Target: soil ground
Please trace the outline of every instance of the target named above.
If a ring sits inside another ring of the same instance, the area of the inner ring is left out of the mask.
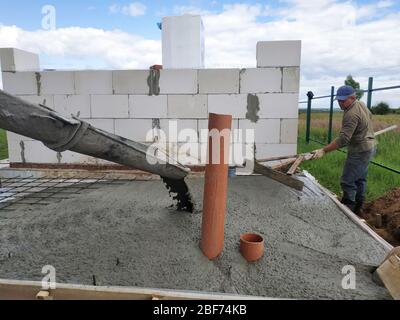
[[[379,235],[394,246],[400,246],[400,188],[396,188],[380,197],[374,201],[368,203],[364,206],[363,211],[363,217],[375,230]],[[380,214],[382,218],[382,226],[378,228],[376,214]]]

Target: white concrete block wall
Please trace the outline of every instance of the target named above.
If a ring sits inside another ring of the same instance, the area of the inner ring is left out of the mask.
[[[205,69],[203,70],[199,70],[198,76],[199,90],[200,94],[239,94],[239,77],[240,69]]]
[[[208,119],[208,99],[207,95],[168,95],[168,118],[177,118],[181,119],[188,118],[201,118]]]
[[[283,77],[282,88],[282,92],[287,93],[291,92],[292,93],[298,93],[300,88],[300,68],[298,67],[290,67],[286,68],[283,68]]]
[[[198,124],[199,140],[202,143],[206,143],[208,140],[208,138],[204,130],[208,130],[208,120],[198,120]],[[239,124],[240,120],[238,119],[232,119],[232,123],[231,130],[233,133],[235,129],[236,130],[239,129]],[[237,134],[233,134],[232,136],[231,134],[231,141],[233,142],[237,142],[239,138]]]
[[[263,41],[257,43],[257,67],[287,67],[292,66],[296,67],[300,66],[301,58],[301,41]]]
[[[75,89],[74,72],[69,71],[65,72],[60,71],[58,72],[43,72],[39,73],[40,77],[38,81],[40,86],[39,90],[40,94],[46,95],[47,94],[75,94]]]
[[[54,96],[52,95],[44,95],[39,96],[35,95],[16,95],[21,99],[27,101],[28,103],[35,104],[35,105],[40,104],[52,109],[55,109],[54,98]]]
[[[28,163],[38,164],[47,163],[52,163],[56,164],[60,162],[56,152],[44,146],[43,142],[37,141],[24,141],[24,150],[21,154],[23,153],[25,162]]]
[[[256,95],[259,99],[259,104],[260,109],[259,114],[260,118],[291,118],[298,119],[298,105],[299,93],[285,93],[277,94],[266,94]]]
[[[70,118],[72,114],[73,116],[79,117],[83,119],[87,119],[91,118],[91,95],[54,95],[54,110]]]
[[[295,144],[297,143],[298,131],[298,119],[282,119],[281,122],[280,143],[285,144]]]
[[[1,70],[4,72],[29,71],[38,71],[40,68],[39,57],[37,54],[18,49],[14,48],[0,48],[0,52]]]
[[[179,69],[180,68],[204,68],[204,63],[205,59],[204,52],[205,45],[204,32],[204,26],[200,15],[182,15],[184,16],[164,17],[162,20],[162,55],[163,65],[167,68]]]
[[[255,143],[265,143],[278,144],[280,143],[281,121],[280,119],[262,119],[255,123],[248,120],[239,120],[239,128],[243,131],[250,129],[254,129],[255,135]]]
[[[296,155],[297,153],[297,144],[262,144],[256,143],[256,159],[265,159],[274,157],[285,156],[289,156]]]
[[[115,134],[138,142],[149,142],[149,143],[153,142],[156,135],[156,130],[153,130],[153,121],[150,119],[116,119],[114,122],[115,130]],[[146,140],[146,137],[149,137],[149,140]],[[147,135],[151,132],[150,136]]]
[[[27,141],[33,141],[33,139],[11,132],[7,132],[7,137],[9,156],[9,161],[15,163],[17,163],[22,162],[21,151],[21,142],[25,143]]]
[[[146,135],[150,134],[148,144],[161,138],[160,129],[169,134],[169,121],[177,120],[178,130],[191,129],[199,140],[199,150],[206,148],[207,137],[201,137],[201,130],[208,128],[208,113],[231,114],[233,118],[232,129],[243,129],[242,136],[232,136],[232,142],[237,143],[244,140],[246,129],[255,129],[256,158],[291,155],[297,153],[298,106],[299,92],[301,43],[297,41],[260,42],[257,46],[257,68],[239,69],[166,69],[158,71],[142,70],[27,71],[2,72],[4,90],[35,104],[44,104],[67,117],[73,115],[79,117],[100,129],[140,142],[146,142]],[[9,133],[10,162],[22,162],[20,141],[24,141],[24,162],[100,164],[108,162],[66,151],[60,155],[53,151],[44,151],[44,147],[41,143],[28,138]],[[184,131],[176,144],[177,148],[187,141]],[[22,69],[33,62],[19,63]],[[2,63],[9,64],[9,57]],[[172,137],[166,136],[166,140],[170,141]],[[4,51],[0,50],[0,55],[4,56]]]
[[[168,118],[168,99],[167,95],[159,96],[137,95],[129,95],[129,118],[142,118],[146,119],[147,118],[151,119],[158,118]]]
[[[245,119],[247,111],[247,94],[230,94],[224,95],[220,95],[208,95],[208,109],[209,113],[226,114],[231,114],[233,118],[240,119],[240,118]]]
[[[192,142],[194,138],[199,139],[198,130],[198,120],[194,119],[161,119],[160,122],[160,128],[167,136],[167,141],[174,141],[177,139],[178,142],[185,142],[190,141]],[[177,135],[175,138],[175,134],[171,127],[175,127],[175,123],[176,121]],[[192,140],[188,139],[192,138]]]
[[[114,94],[135,94],[142,95],[149,94],[149,87],[147,82],[150,74],[149,70],[123,70],[119,71],[112,71],[113,81],[113,86]]]
[[[3,82],[3,90],[11,94],[16,95],[40,95],[38,90],[36,72],[18,72],[14,73],[10,72],[2,72]]]
[[[91,95],[91,114],[92,118],[129,118],[129,95]]]
[[[282,68],[257,68],[255,69],[243,69],[240,74],[240,93],[252,94],[257,93],[278,93],[282,92]]]
[[[198,71],[191,69],[167,69],[160,71],[160,77],[159,82],[160,90],[160,94],[198,94]]]
[[[75,94],[90,94],[109,95],[113,94],[113,76],[112,71],[78,71],[74,73],[75,79]]]

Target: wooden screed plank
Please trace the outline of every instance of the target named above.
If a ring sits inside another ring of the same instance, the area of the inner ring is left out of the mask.
[[[297,190],[302,191],[304,186],[304,182],[280,172],[272,169],[260,164],[256,161],[255,160],[254,167],[254,172],[257,173],[261,174],[272,179],[288,186]]]

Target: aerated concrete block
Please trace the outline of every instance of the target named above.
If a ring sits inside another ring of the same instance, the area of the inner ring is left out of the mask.
[[[45,106],[54,110],[55,109],[54,100],[54,96],[52,95],[39,96],[35,95],[18,95],[17,97],[29,103],[36,105],[40,104]]]
[[[252,122],[248,120],[239,120],[239,128],[243,131],[251,129],[254,130],[255,143],[280,143],[280,127],[281,123],[280,119],[261,119],[256,123]]]
[[[38,141],[25,141],[24,146],[21,150],[22,158],[24,158],[26,163],[48,164],[53,163],[59,163],[59,159],[56,152],[44,146],[42,142]]]
[[[281,143],[284,144],[293,144],[297,143],[298,135],[298,120],[296,119],[282,119],[281,122]]]
[[[297,119],[299,111],[298,108],[298,101],[299,95],[296,93],[286,93],[282,94],[263,94],[257,95],[259,99],[259,104],[260,110],[258,114],[259,118],[265,118],[269,119],[276,118],[286,118]]]
[[[262,159],[274,157],[296,155],[297,153],[297,144],[256,144],[256,159]]]
[[[112,79],[112,71],[96,71],[75,71],[75,90],[76,94],[102,94],[104,95],[113,94]]]
[[[54,95],[54,106],[56,111],[68,117],[71,117],[71,115],[81,118],[90,118],[91,116],[90,108],[91,100],[90,95]]]
[[[189,69],[165,69],[160,71],[160,78],[159,82],[160,90],[160,94],[198,94],[198,83],[197,70]]]
[[[129,118],[129,102],[128,95],[91,95],[91,112],[92,118],[110,118],[114,119],[119,118]]]
[[[177,118],[181,119],[186,118],[208,118],[208,99],[207,95],[168,95],[168,118]]]
[[[167,141],[171,141],[186,142],[198,142],[198,127],[197,120],[191,119],[160,119],[160,127],[166,135]],[[176,132],[174,128],[176,128]]]
[[[207,120],[198,120],[198,127],[199,141],[202,143],[207,143],[208,139],[208,127],[209,121]],[[239,127],[239,121],[241,120],[236,119],[232,119],[231,134],[231,142],[235,142],[242,141],[238,131]],[[245,136],[243,136],[243,141],[245,138]]]
[[[299,92],[300,86],[300,68],[296,67],[292,67],[288,68],[283,68],[283,92],[286,93],[290,92],[297,93]]]
[[[0,48],[0,52],[1,70],[9,72],[24,71],[39,71],[40,68],[39,57],[37,54],[18,49],[14,48]]]
[[[70,164],[91,165],[116,165],[115,163],[101,159],[100,159],[85,155],[69,151],[65,151],[58,155],[60,162],[60,164]]]
[[[239,93],[239,69],[205,69],[198,71],[199,83],[199,94],[232,94]]]
[[[22,162],[21,153],[22,149],[21,148],[21,142],[24,143],[27,141],[34,141],[33,139],[11,132],[7,131],[8,154],[9,161],[12,163],[17,163]]]
[[[282,68],[251,68],[249,69],[243,69],[240,74],[240,93],[278,93],[282,91]]]
[[[40,90],[41,94],[75,94],[74,72],[70,71],[50,71],[48,72],[40,72]]]
[[[129,114],[130,118],[151,118],[149,119],[158,118],[167,118],[167,96],[165,95],[156,96],[140,95],[129,95]]]
[[[204,30],[204,26],[200,15],[184,15],[180,16],[164,17],[162,20],[162,58],[164,69],[200,68],[204,68],[204,49],[205,45]]]
[[[153,143],[156,134],[153,128],[153,121],[150,119],[115,119],[115,134],[132,140],[138,142],[143,142]],[[146,141],[146,137],[148,138]]]
[[[4,91],[5,91],[13,95],[40,95],[38,87],[37,73],[33,72],[18,72],[14,73],[10,72],[2,72],[3,87]]]
[[[257,43],[257,67],[269,67],[300,66],[301,60],[301,41],[263,41]]]
[[[208,95],[208,112],[211,113],[230,115],[234,118],[246,118],[247,108],[247,94],[233,94],[231,95]]]
[[[115,94],[137,94],[142,95],[149,94],[150,90],[148,83],[148,78],[150,74],[149,70],[123,70],[119,71],[113,71],[113,88]]]

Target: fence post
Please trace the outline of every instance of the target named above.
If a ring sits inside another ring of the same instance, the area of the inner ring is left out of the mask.
[[[310,135],[311,117],[311,110],[312,100],[314,96],[314,95],[310,90],[307,94],[308,100],[307,111],[306,128],[306,143],[309,144],[310,142]]]
[[[370,111],[371,109],[372,101],[372,97],[373,81],[373,77],[369,77],[368,88],[368,89],[367,106]]]
[[[334,99],[335,95],[335,88],[333,85],[331,88],[331,92],[330,109],[329,121],[328,134],[328,143],[331,143],[332,141],[332,134],[333,116]]]

